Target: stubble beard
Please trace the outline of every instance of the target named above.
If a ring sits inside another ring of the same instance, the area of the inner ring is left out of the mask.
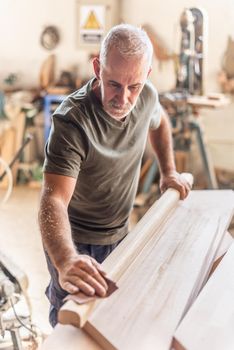
[[[116,119],[122,119],[126,117],[132,110],[134,107],[135,106],[129,103],[128,103],[124,105],[120,105],[114,101],[111,101],[107,103],[107,107],[106,110],[108,114],[112,117]]]
[[[121,105],[114,99],[110,101],[106,103],[105,104],[102,100],[103,108],[108,115],[115,119],[119,120],[123,119],[132,111],[135,106],[135,104],[127,103],[125,105]],[[101,99],[104,95],[103,87],[101,84],[100,86],[101,94]]]

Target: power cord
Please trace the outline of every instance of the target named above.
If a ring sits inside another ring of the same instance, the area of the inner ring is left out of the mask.
[[[5,170],[4,169],[4,174],[6,174],[8,178],[8,186],[5,194],[0,204],[5,204],[9,198],[12,192],[13,186],[13,178],[12,173],[10,168],[3,158],[0,157],[0,165],[2,165],[3,166]],[[1,181],[2,176],[1,174],[0,181]]]
[[[32,326],[31,319],[30,320],[31,328],[28,327],[20,318],[17,314],[16,310],[15,309],[14,303],[13,302],[11,297],[10,299],[10,303],[13,310],[15,316],[17,320],[20,324],[22,326],[28,330],[30,332],[36,337],[39,335],[32,329],[32,328],[33,324]]]

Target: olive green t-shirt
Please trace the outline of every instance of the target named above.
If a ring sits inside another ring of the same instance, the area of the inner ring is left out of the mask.
[[[138,184],[142,156],[145,148],[149,128],[157,128],[160,124],[161,108],[156,90],[148,80],[139,96],[135,107],[126,117],[124,121],[117,120],[108,115],[103,109],[101,103],[92,90],[92,85],[95,79],[92,79],[83,87],[67,97],[57,109],[52,118],[52,124],[49,138],[45,150],[45,159],[44,168],[45,172],[68,176],[77,179],[75,190],[68,208],[69,218],[74,242],[79,243],[98,244],[102,245],[115,243],[126,235],[128,231],[128,218],[134,202]]]

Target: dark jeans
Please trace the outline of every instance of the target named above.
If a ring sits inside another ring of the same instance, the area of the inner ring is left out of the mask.
[[[63,299],[69,294],[65,290],[60,287],[58,280],[58,274],[56,268],[52,264],[48,255],[46,253],[46,257],[49,273],[50,271],[51,278],[50,282],[46,290],[46,294],[50,302],[50,310],[49,319],[50,323],[54,328],[57,323],[58,310],[59,310],[63,303]],[[120,242],[116,243],[111,245],[101,245],[79,244],[77,247],[79,253],[88,255],[96,259],[101,264],[105,259],[115,248]]]

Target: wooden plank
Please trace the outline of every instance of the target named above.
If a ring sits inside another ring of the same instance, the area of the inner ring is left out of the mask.
[[[109,298],[102,300],[89,318],[84,328],[104,349],[135,349],[142,350],[152,349],[169,350],[173,334],[179,322],[197,295],[206,279],[219,246],[233,214],[234,204],[233,191],[193,191],[187,199],[180,203],[178,207],[161,227],[157,228],[155,233],[138,254],[137,258],[131,264],[126,266],[126,271],[118,280],[119,289]]]
[[[3,135],[2,138],[3,139],[2,144],[0,151],[0,158],[1,156],[8,165],[12,159],[14,155],[15,147],[15,131],[13,127],[7,129]],[[7,175],[0,183],[0,188],[7,188],[8,184],[8,182]],[[1,167],[0,165],[0,174],[1,176],[5,169],[6,168],[3,169],[2,165]]]
[[[222,259],[228,250],[234,242],[234,239],[232,235],[227,231],[226,232],[223,239],[221,244],[218,250],[214,259],[214,262],[210,271],[209,276],[210,277],[213,273],[219,264],[222,260]]]
[[[143,247],[150,239],[154,234],[157,229],[161,226],[176,207],[179,201],[179,191],[172,189],[168,189],[154,205],[150,209],[121,243],[107,258],[102,264],[103,268],[107,273],[109,278],[118,281],[125,271],[127,267],[131,265],[133,261],[137,258]],[[87,304],[79,305],[74,302],[65,303],[59,312],[58,319],[61,324],[71,324],[78,327],[83,327],[89,315],[93,311],[100,301],[100,299]],[[192,174],[183,174],[184,178],[192,185],[193,179]]]
[[[224,257],[214,273],[205,286],[178,328],[175,333],[174,348],[177,350],[183,349],[190,350],[209,350],[207,349],[218,350],[222,349],[229,350],[234,349],[234,334],[233,330],[234,320],[234,252],[234,243]]]
[[[69,325],[65,325],[57,324],[52,333],[46,338],[41,347],[40,350],[103,350],[91,337],[81,330]]]
[[[103,350],[85,331],[81,330],[69,325],[64,325],[58,324],[54,329],[52,333],[46,338],[41,347],[40,350],[78,350],[76,349],[83,350]],[[225,246],[222,245],[221,249],[222,255],[225,250],[226,251],[227,245],[228,243],[228,247],[233,239],[229,234],[225,236]]]
[[[209,97],[210,96],[201,96],[195,95],[197,96],[191,96],[187,99],[187,103],[192,106],[194,107],[201,108],[216,108],[223,107],[229,104],[230,104],[230,99],[223,95],[218,99],[214,99]]]
[[[231,232],[227,231],[226,232],[222,241],[220,248],[219,248],[215,257],[215,260],[218,259],[224,255],[229,249],[234,242],[234,238],[233,237],[230,233]]]

